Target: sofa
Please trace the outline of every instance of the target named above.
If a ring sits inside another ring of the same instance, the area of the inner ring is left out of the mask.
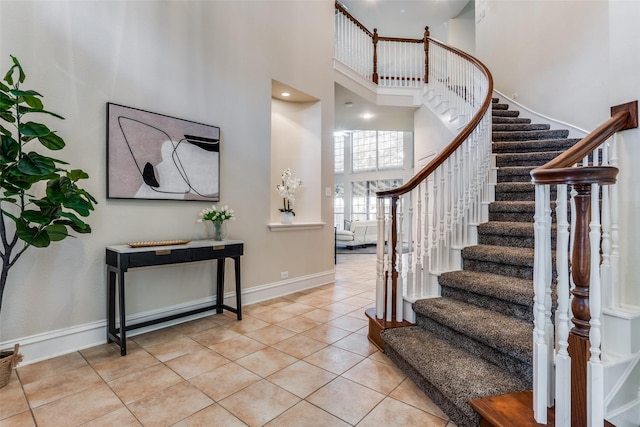
[[[357,246],[364,246],[377,243],[377,220],[367,220],[365,221],[345,221],[345,229],[336,231],[335,241],[336,246],[345,246],[351,249]]]

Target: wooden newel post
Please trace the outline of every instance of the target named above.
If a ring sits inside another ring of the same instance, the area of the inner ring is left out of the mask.
[[[377,84],[378,83],[377,56],[377,46],[379,37],[377,32],[377,28],[374,28],[372,41],[373,43],[373,70],[372,79],[373,83]]]
[[[425,59],[425,67],[424,82],[425,84],[429,83],[428,79],[429,71],[429,46],[428,39],[430,35],[429,28],[430,27],[426,26],[423,38],[424,47]]]
[[[590,317],[589,301],[590,265],[591,251],[589,237],[589,224],[591,216],[591,185],[574,185],[577,194],[574,199],[576,208],[575,233],[571,266],[572,277],[576,287],[571,291],[573,296],[571,307],[573,316],[571,320],[574,325],[570,332],[568,340],[569,344],[568,351],[571,358],[571,422],[572,426],[587,426],[587,363],[590,357],[589,346]]]

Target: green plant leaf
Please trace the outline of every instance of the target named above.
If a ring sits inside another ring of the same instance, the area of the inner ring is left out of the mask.
[[[36,91],[30,90],[25,91],[21,90],[15,89],[11,90],[11,94],[18,98],[18,102],[24,102],[31,107],[35,109],[43,109],[43,102],[38,98],[43,96]]]
[[[75,182],[81,179],[88,179],[89,175],[85,172],[82,170],[78,169],[74,169],[74,170],[67,171],[67,172],[66,176],[71,180]]]
[[[12,69],[17,68],[19,72],[19,83],[23,83],[26,77],[26,76],[21,65],[16,57],[12,55],[10,55],[14,64],[14,66],[12,66]]]
[[[27,137],[32,137],[28,139],[30,139],[47,135],[51,132],[49,128],[45,125],[33,122],[27,122],[19,124],[19,133]]]
[[[50,115],[59,119],[64,120],[64,117],[61,116],[55,113],[42,109],[32,108],[27,106],[21,105],[19,105],[18,108],[20,114],[37,113],[45,114]]]
[[[49,237],[50,241],[59,241],[64,239],[69,236],[67,229],[64,225],[60,224],[53,224],[44,228]]]
[[[59,150],[64,148],[65,144],[64,140],[53,132],[52,132],[44,136],[38,137],[38,140],[47,148],[51,150]]]
[[[16,100],[12,98],[4,92],[0,92],[0,109],[5,110],[7,110],[13,107],[17,102]]]
[[[15,118],[11,113],[12,112],[4,111],[0,111],[0,118],[5,121],[9,123],[15,123],[16,119]]]
[[[9,92],[10,88],[1,82],[0,83],[0,91],[5,92]]]
[[[4,127],[0,124],[0,133],[2,133],[4,135],[11,136],[12,134],[12,132]]]
[[[45,225],[51,221],[51,217],[41,211],[29,210],[25,210],[27,211],[22,212],[22,217],[25,221],[29,223],[33,222],[38,224]]]
[[[11,136],[1,135],[0,138],[0,164],[7,164],[13,162],[15,162],[20,152],[20,145]]]
[[[51,240],[48,234],[45,230],[38,227],[31,227],[23,221],[19,220],[16,223],[16,233],[19,238],[24,241],[28,244],[35,247],[40,247],[40,248],[49,246]]]
[[[23,155],[20,159],[17,166],[19,171],[27,175],[47,175],[55,172],[56,168],[53,160],[48,157],[43,156],[35,152],[30,152]]]

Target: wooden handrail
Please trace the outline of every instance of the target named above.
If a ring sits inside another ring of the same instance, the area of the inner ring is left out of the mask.
[[[592,183],[613,184],[617,175],[617,169],[613,167],[572,167],[591,153],[617,132],[624,130],[638,127],[638,100],[632,102],[611,107],[611,117],[578,143],[560,155],[544,165],[535,169],[530,172],[533,184],[565,184],[576,185]]]
[[[488,110],[491,104],[493,89],[493,78],[487,67],[481,62],[475,58],[460,50],[446,45],[438,40],[427,37],[430,42],[438,45],[442,48],[455,53],[463,57],[468,61],[476,65],[483,73],[487,79],[488,83],[487,94],[480,108],[465,127],[443,151],[442,151],[417,174],[412,177],[408,182],[401,186],[393,189],[377,192],[377,197],[398,197],[409,192],[414,189],[448,159],[463,143],[471,134],[478,125]],[[426,28],[425,32],[429,32]]]
[[[351,21],[356,25],[364,32],[372,38],[373,38],[373,33],[372,33],[362,24],[347,11],[340,3],[336,1],[335,4],[335,8],[337,9],[346,16]]]

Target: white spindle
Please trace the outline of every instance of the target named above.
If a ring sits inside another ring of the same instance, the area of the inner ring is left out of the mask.
[[[384,301],[385,288],[384,269],[384,256],[385,226],[385,210],[384,199],[378,197],[376,201],[377,205],[377,246],[376,251],[377,255],[376,262],[376,318],[383,318],[385,306]]]
[[[407,224],[407,237],[408,245],[407,262],[406,285],[406,294],[413,298],[415,297],[414,284],[413,252],[413,244],[414,240],[413,233],[414,220],[413,209],[413,196],[414,192],[413,191],[408,194],[409,201],[408,204],[408,210],[409,212]],[[403,252],[403,243],[401,241],[400,253],[402,257]],[[418,222],[417,226],[419,229],[419,214],[418,217]],[[417,191],[419,195],[419,189]]]
[[[397,272],[398,272],[397,276],[396,299],[395,303],[396,307],[396,321],[402,322],[403,318],[403,292],[404,288],[403,279],[403,259],[402,255],[403,247],[403,230],[404,208],[403,198],[399,198],[397,204],[397,214],[398,220],[397,227],[396,258]]]
[[[537,423],[547,424],[547,408],[548,394],[547,383],[548,375],[547,371],[548,365],[547,359],[548,355],[545,333],[546,322],[545,317],[545,309],[547,268],[550,268],[550,258],[547,262],[547,256],[544,252],[547,247],[545,240],[547,236],[546,227],[551,225],[546,223],[545,212],[546,207],[549,203],[549,185],[535,185],[535,212],[534,221],[535,244],[534,275],[533,279],[534,291],[534,326],[533,339],[534,343],[533,354],[533,394],[534,417]]]
[[[568,339],[570,327],[569,296],[569,233],[567,215],[567,185],[558,185],[557,190],[556,212],[557,226],[556,255],[558,306],[556,312],[558,347],[558,352],[556,356],[556,387],[555,418],[557,427],[569,427],[571,423],[571,360],[568,353]]]
[[[591,356],[587,364],[587,427],[602,427],[604,423],[604,369],[600,359],[601,349],[601,324],[600,319],[602,307],[601,303],[600,262],[600,215],[599,184],[591,184],[591,217],[589,237],[591,249],[589,295],[590,328],[589,339]]]

